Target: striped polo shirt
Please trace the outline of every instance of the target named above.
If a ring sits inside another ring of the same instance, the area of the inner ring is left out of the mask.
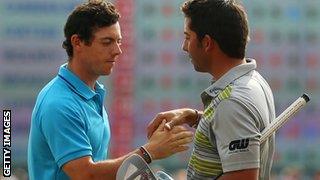
[[[275,113],[273,95],[271,90],[268,84],[260,74],[256,70],[256,62],[252,59],[246,59],[247,62],[233,68],[216,81],[201,94],[201,96],[204,106],[204,113],[198,125],[195,135],[194,144],[194,148],[188,164],[188,179],[215,179],[223,173],[246,169],[259,168],[259,179],[269,179],[274,151],[274,135],[261,145],[259,140],[262,130],[275,119]]]

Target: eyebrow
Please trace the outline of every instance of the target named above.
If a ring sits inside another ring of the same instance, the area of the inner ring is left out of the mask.
[[[189,33],[185,32],[184,33],[185,35],[190,36]]]

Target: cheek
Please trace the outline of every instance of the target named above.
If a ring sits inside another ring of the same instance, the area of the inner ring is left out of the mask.
[[[102,56],[106,54],[107,52],[108,54],[108,47],[100,47],[96,49],[96,52],[98,56]]]
[[[111,46],[104,49],[104,56],[107,57],[111,58],[112,57],[116,54],[118,54],[119,51],[117,46]]]
[[[195,42],[193,42],[189,44],[189,48],[190,54],[194,55],[195,56],[199,56],[201,52],[200,53],[201,49],[197,46],[197,43]]]
[[[190,41],[186,43],[185,46],[185,47],[190,54],[193,53],[194,50],[193,43]]]

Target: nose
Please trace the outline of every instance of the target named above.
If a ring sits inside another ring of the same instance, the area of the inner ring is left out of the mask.
[[[122,54],[122,50],[121,49],[120,44],[117,43],[115,49],[115,55],[119,55]]]

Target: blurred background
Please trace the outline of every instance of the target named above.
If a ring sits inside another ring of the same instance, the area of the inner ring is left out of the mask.
[[[196,73],[186,55],[181,49],[181,45],[183,38],[183,14],[178,9],[184,0],[114,0],[122,15],[121,22],[123,41],[122,48],[123,52],[111,76],[100,78],[108,90],[105,107],[109,110],[112,132],[111,158],[124,154],[146,142],[146,126],[158,112],[165,111],[173,108],[186,107],[203,109],[199,94],[210,85],[211,77],[206,74]],[[244,0],[242,2],[248,14],[251,40],[248,45],[247,56],[257,59],[258,71],[266,78],[274,92],[277,116],[289,105],[305,91],[311,96],[311,102],[276,134],[276,150],[272,172],[274,179],[315,179],[320,176],[320,17],[320,0],[314,0],[256,0],[252,1]],[[84,1],[76,0],[1,0],[0,5],[0,108],[12,110],[12,153],[13,179],[27,179],[27,146],[30,122],[30,118],[37,94],[46,83],[55,76],[60,65],[66,62],[67,58],[65,51],[61,47],[63,36],[63,27],[68,15],[76,5]],[[164,170],[169,173],[177,179],[185,179],[185,171],[190,151],[153,163],[153,168]]]

